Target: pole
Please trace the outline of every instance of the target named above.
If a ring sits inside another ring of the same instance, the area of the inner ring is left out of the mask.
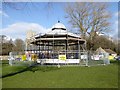
[[[79,63],[80,65],[81,57],[80,46],[80,44],[78,40],[78,44],[79,56]]]
[[[53,64],[54,62],[54,33],[53,36],[53,58],[52,56],[53,60]]]

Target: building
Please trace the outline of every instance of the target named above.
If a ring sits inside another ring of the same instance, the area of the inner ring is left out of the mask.
[[[104,54],[107,54],[113,56],[114,57],[118,56],[116,55],[118,54],[110,49],[104,49],[100,47],[95,51],[97,52],[94,52],[102,57],[104,57]]]
[[[35,37],[33,36],[36,35],[36,34],[37,33],[32,30],[28,30],[26,34],[26,49],[24,50],[28,51],[33,49],[31,48],[34,48],[32,44],[31,46],[31,42],[30,44],[31,40],[31,37]]]
[[[35,37],[32,37],[30,41],[31,41],[30,43],[34,45],[36,46],[34,47],[38,47],[34,50],[34,53],[38,54],[39,58],[38,61],[41,62],[48,64],[52,63],[56,64],[60,63],[58,64],[65,63],[80,63],[81,57],[81,52],[82,54],[85,50],[84,49],[86,42],[87,41],[83,39],[79,36],[81,35],[77,35],[73,33],[69,32],[68,31],[64,25],[58,21],[58,23],[57,23],[52,27],[51,31],[48,32],[44,34],[37,34],[33,36]]]

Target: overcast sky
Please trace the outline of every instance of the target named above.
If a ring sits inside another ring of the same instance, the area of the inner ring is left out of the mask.
[[[32,30],[37,32],[38,34],[39,32],[43,33],[47,32],[59,19],[68,29],[69,27],[69,25],[67,19],[65,19],[65,17],[64,6],[68,3],[62,2],[57,2],[59,3],[51,2],[50,4],[45,2],[44,3],[40,2],[26,2],[28,3],[22,2],[23,3],[19,2],[11,2],[13,3],[2,4],[2,9],[0,11],[0,16],[2,16],[2,28],[0,28],[0,29],[4,35],[11,37],[12,39],[19,38],[23,39],[24,40],[26,36],[26,32],[29,30]],[[117,0],[115,1],[117,2],[107,2],[107,4],[109,4],[108,12],[109,10],[112,14],[112,16],[110,20],[111,24],[111,28],[112,32],[108,35],[112,36],[116,36],[118,29],[118,4]],[[93,0],[95,1],[97,0]]]

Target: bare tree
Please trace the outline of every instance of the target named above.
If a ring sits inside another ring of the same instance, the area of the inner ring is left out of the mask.
[[[1,46],[0,51],[0,55],[9,55],[9,52],[11,52],[14,45],[13,44],[12,39],[8,39],[7,36],[3,35],[0,35],[0,48]]]
[[[25,44],[23,40],[21,39],[16,39],[14,42],[14,44],[13,51],[18,52],[23,52],[25,47]]]
[[[6,36],[4,35],[0,35],[0,43],[3,43],[5,40]]]
[[[110,15],[107,9],[107,4],[105,3],[97,3],[93,2],[95,3],[89,2],[78,2],[76,3],[71,3],[73,4],[69,3],[65,8],[65,11],[67,15],[66,14],[66,18],[68,18],[70,23],[73,25],[71,26],[78,28],[83,38],[86,38],[87,34],[88,35],[92,45],[94,39],[96,35],[96,32],[106,32],[104,31],[109,30],[110,23],[109,22]]]

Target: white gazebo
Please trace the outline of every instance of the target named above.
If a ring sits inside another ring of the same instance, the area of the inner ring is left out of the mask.
[[[58,23],[57,23],[52,27],[51,31],[48,32],[44,34],[37,34],[33,37],[31,39],[31,44],[32,44],[38,48],[35,48],[34,52],[37,54],[38,54],[38,60],[36,61],[46,64],[71,64],[69,63],[75,64],[79,64],[81,60],[81,55],[84,49],[85,43],[86,45],[86,40],[82,39],[79,35],[69,32],[68,31],[64,25],[58,21]]]

